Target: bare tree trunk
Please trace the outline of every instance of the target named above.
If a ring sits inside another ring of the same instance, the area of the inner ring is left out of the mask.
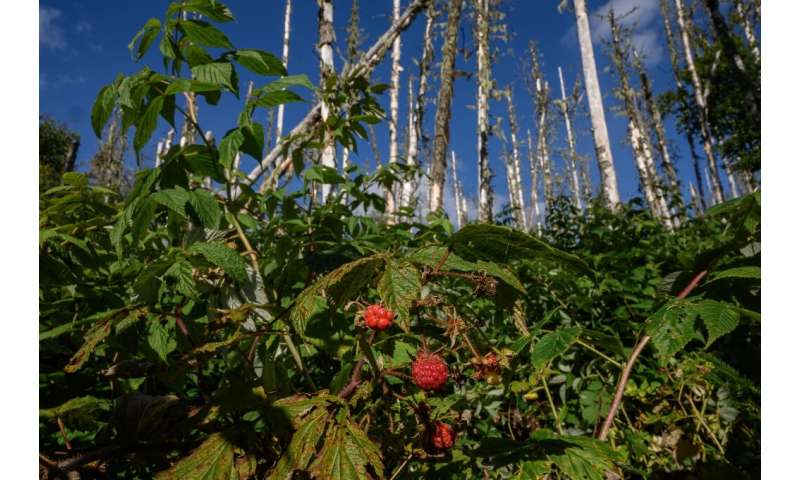
[[[491,71],[489,47],[489,0],[476,0],[476,17],[475,40],[477,48],[478,75],[477,112],[478,136],[477,140],[478,162],[478,180],[479,190],[478,217],[479,221],[489,223],[493,222],[493,194],[491,186],[492,175],[489,163],[488,142],[490,133],[488,113],[489,107],[489,99],[491,95]]]
[[[415,164],[417,144],[416,115],[416,109],[414,103],[413,78],[410,74],[408,77],[408,137],[406,157],[406,164],[413,167]],[[401,206],[410,206],[412,203],[413,190],[414,190],[412,181],[409,179],[405,179],[402,184]],[[413,148],[414,154],[412,158],[411,152]]]
[[[749,12],[744,9],[743,0],[737,0],[736,3],[737,14],[741,19],[746,39],[755,58],[760,62],[760,51],[756,34]]]
[[[690,182],[690,192],[692,204],[693,209],[696,217],[698,217],[702,215],[704,211],[696,189],[693,182]]]
[[[368,77],[388,51],[395,37],[405,30],[429,0],[413,0],[400,17],[399,21],[395,23],[381,35],[363,56],[356,62],[346,64],[340,76],[344,79],[349,79],[359,76]],[[310,130],[321,121],[321,103],[317,103],[292,130],[289,136],[295,138],[307,135]],[[274,147],[265,157],[248,175],[249,184],[256,182],[271,164],[280,156],[283,150],[289,147],[284,140]],[[290,156],[282,161],[272,172],[269,179],[271,183],[276,181],[288,171],[291,160]]]
[[[392,56],[392,62],[390,80],[390,104],[389,133],[389,165],[394,164],[398,162],[398,136],[400,79],[401,40],[399,35],[393,39],[391,58]],[[396,188],[386,191],[387,209],[389,216],[389,221],[392,222],[397,208],[396,204],[395,195]],[[400,0],[393,0],[393,6],[392,23],[397,22],[400,14]]]
[[[543,178],[545,202],[546,209],[550,208],[554,201],[554,192],[550,158],[549,157],[549,131],[548,114],[550,101],[549,94],[549,86],[544,79],[535,42],[529,41],[529,52],[532,69],[529,86],[534,102],[534,109],[537,120],[537,152]]]
[[[423,42],[423,53],[419,65],[419,84],[416,96],[416,105],[412,98],[409,99],[409,109],[409,118],[413,120],[409,127],[409,142],[407,156],[407,165],[419,165],[419,142],[424,139],[423,134],[423,124],[426,105],[427,79],[433,55],[433,24],[435,15],[434,2],[430,2],[426,14],[426,21]],[[413,186],[409,184],[407,188],[409,192],[405,194],[409,200],[412,194]],[[410,98],[412,85],[409,77],[409,92]]]
[[[292,0],[286,0],[286,6],[285,8],[284,23],[283,48],[282,53],[282,62],[284,67],[288,68],[291,22]],[[276,144],[280,142],[283,131],[284,109],[284,105],[280,104],[277,111],[276,132],[275,136],[276,140]]]
[[[675,226],[679,226],[680,220],[684,207],[684,204],[676,171],[672,163],[669,152],[668,142],[660,110],[654,98],[651,82],[638,52],[634,48],[633,53],[633,63],[638,73],[641,89],[646,110],[652,122],[652,127],[655,132],[658,145],[658,149],[661,159],[661,164],[667,178],[668,184],[669,197],[672,203],[681,214],[673,219],[677,222]]]
[[[704,150],[711,175],[710,180],[710,189],[715,203],[720,203],[724,201],[724,197],[715,154],[713,148],[711,132],[707,117],[707,108],[701,83],[695,65],[688,23],[683,7],[682,0],[675,0],[677,18],[683,44],[685,58],[692,82],[699,117],[701,134]]]
[[[433,154],[431,160],[431,183],[429,199],[429,210],[433,212],[443,208],[443,196],[446,167],[446,154],[449,142],[449,130],[454,78],[453,74],[461,12],[463,7],[463,0],[450,0],[448,10],[448,16],[442,51],[442,59],[440,69],[440,84],[434,123],[435,129],[433,148]]]
[[[194,92],[185,92],[184,96],[186,104],[186,113],[189,117],[189,119],[184,119],[180,140],[180,146],[183,147],[189,145],[194,144],[196,140],[196,135],[200,133],[195,131],[194,124],[197,124],[198,108],[196,100],[196,96]]]
[[[513,101],[513,90],[510,85],[505,93],[506,93],[509,126],[512,150],[511,155],[506,164],[509,194],[517,227],[523,230],[527,230],[528,226],[526,216],[525,204],[521,178],[520,151],[518,137],[518,126]]]
[[[318,47],[320,58],[320,83],[323,87],[327,79],[335,73],[333,59],[333,43],[335,40],[335,35],[333,23],[334,14],[333,5],[333,0],[318,0],[319,8],[319,40]],[[324,138],[324,145],[321,157],[321,165],[327,167],[336,168],[336,163],[335,156],[336,152],[333,138],[326,132]],[[330,114],[329,106],[323,101],[321,107],[321,118],[323,122],[326,122]],[[331,192],[331,186],[328,184],[323,184],[321,189],[323,202],[327,201],[328,197]]]
[[[582,210],[581,191],[578,173],[577,156],[575,142],[573,135],[571,123],[569,101],[566,92],[564,83],[562,70],[559,65],[558,70],[561,94],[561,108],[564,119],[568,145],[569,154],[568,159],[568,168],[571,180],[571,188],[575,205],[578,210]]]
[[[647,129],[637,106],[636,93],[631,85],[628,73],[629,52],[631,48],[627,35],[624,40],[622,28],[618,25],[613,9],[607,14],[611,32],[612,62],[616,69],[619,79],[619,96],[623,99],[626,113],[629,120],[629,133],[636,163],[640,176],[642,188],[654,217],[659,219],[665,226],[672,227],[671,217],[654,161],[652,147]]]
[[[538,188],[538,172],[539,168],[538,159],[538,154],[534,152],[531,132],[529,128],[527,131],[527,136],[528,158],[531,170],[531,217],[529,224],[538,232],[540,232],[542,227],[543,221],[539,207]]]
[[[680,75],[681,68],[679,58],[678,48],[675,45],[668,0],[660,0],[660,7],[664,25],[666,41],[676,87],[680,91],[685,91],[683,80]],[[693,171],[695,176],[695,183],[701,205],[704,211],[706,204],[704,183],[702,176],[701,159],[697,154],[695,147],[695,136],[691,129],[687,129],[686,134],[692,160]],[[685,96],[681,95],[681,100],[682,108],[689,111],[689,106]]]
[[[600,174],[601,188],[605,201],[613,210],[619,205],[620,199],[616,175],[605,118],[602,96],[598,79],[585,0],[573,0],[577,26],[577,33],[580,46],[584,80],[590,111],[595,148]]]
[[[461,182],[458,175],[457,164],[457,159],[454,151],[451,151],[451,168],[452,182],[451,182],[453,190],[456,210],[457,228],[461,228],[467,224],[467,208],[465,199],[463,197],[463,192]]]

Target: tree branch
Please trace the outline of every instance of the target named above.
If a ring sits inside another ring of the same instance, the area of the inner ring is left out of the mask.
[[[651,338],[649,335],[643,335],[634,347],[624,367],[619,379],[613,400],[609,409],[609,412],[598,435],[599,440],[605,440],[607,437],[621,403],[627,383],[636,360]],[[706,275],[709,270],[703,270],[697,274],[683,290],[678,294],[677,298],[682,299],[688,296]]]

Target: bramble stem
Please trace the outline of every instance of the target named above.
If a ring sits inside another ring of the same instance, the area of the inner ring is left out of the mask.
[[[555,407],[553,399],[547,384],[547,380],[542,376],[542,382],[549,404],[554,416],[554,420],[556,424],[557,429],[560,435],[564,435],[563,431],[556,407]]]

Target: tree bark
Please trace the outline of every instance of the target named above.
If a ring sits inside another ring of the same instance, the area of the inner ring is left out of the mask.
[[[392,25],[387,31],[383,33],[363,56],[356,62],[347,64],[340,75],[344,80],[360,76],[368,77],[388,51],[395,37],[407,28],[419,12],[431,0],[413,0],[400,17],[399,21]],[[317,103],[292,130],[289,136],[293,139],[306,135],[320,121],[321,103]],[[281,155],[281,151],[289,147],[287,140],[283,140],[270,151],[261,162],[248,175],[248,180],[251,184],[256,182],[264,173],[269,166]],[[291,163],[291,155],[273,170],[269,181],[274,182],[287,171]]]
[[[284,23],[283,48],[282,53],[282,61],[284,68],[288,68],[289,53],[291,22],[292,0],[286,0],[286,6],[285,8]],[[275,134],[276,144],[280,142],[283,130],[284,110],[284,104],[279,104],[277,112],[276,129]]]
[[[476,0],[476,15],[475,40],[477,47],[477,61],[478,65],[477,79],[478,83],[477,102],[477,116],[478,190],[478,221],[492,223],[493,219],[493,194],[491,186],[492,175],[489,163],[488,146],[489,135],[490,135],[488,114],[491,91],[491,71],[489,47],[489,0]]]
[[[449,141],[449,129],[453,92],[455,58],[461,12],[463,7],[463,0],[450,0],[448,8],[448,16],[442,51],[442,57],[440,69],[440,82],[434,124],[434,135],[433,152],[431,160],[431,184],[429,198],[429,211],[434,212],[443,208],[443,196],[446,167],[446,157]]]
[[[452,185],[454,196],[456,212],[457,228],[461,228],[466,225],[468,220],[467,215],[467,208],[465,199],[463,197],[463,191],[460,179],[459,179],[457,167],[457,160],[455,152],[451,150],[451,163]]]
[[[618,186],[612,153],[607,129],[601,92],[597,73],[585,0],[573,0],[576,19],[578,39],[580,46],[584,80],[590,111],[595,151],[600,173],[601,185],[601,190],[605,201],[610,208],[616,209],[620,202]]]
[[[569,101],[566,93],[562,70],[559,65],[558,71],[561,95],[561,106],[562,114],[564,119],[569,153],[568,158],[568,166],[571,183],[571,188],[573,195],[573,200],[576,208],[579,210],[583,209],[581,198],[581,190],[578,171],[578,161],[575,143],[573,135],[571,123]]]
[[[623,99],[626,113],[629,121],[629,135],[641,181],[641,186],[654,217],[658,219],[666,226],[672,227],[669,209],[667,205],[655,165],[650,139],[644,122],[637,106],[636,97],[628,75],[628,53],[630,49],[629,42],[623,40],[623,32],[616,19],[612,9],[608,16],[611,32],[612,62],[616,69],[619,80],[619,96]]]
[[[511,155],[507,159],[506,165],[509,196],[513,210],[514,217],[517,227],[523,230],[528,230],[525,206],[524,196],[522,188],[520,160],[520,151],[518,137],[518,126],[513,101],[513,90],[510,85],[505,93],[507,104],[509,128],[511,140]]]
[[[668,142],[660,110],[656,102],[649,77],[640,56],[634,48],[633,53],[633,62],[638,74],[645,107],[651,122],[649,126],[655,131],[662,168],[666,175],[669,195],[671,202],[675,207],[680,214],[672,218],[676,226],[680,226],[680,218],[683,214],[684,204],[676,171],[670,158]]]
[[[531,131],[528,128],[527,133],[528,161],[529,160],[531,176],[531,218],[528,224],[540,233],[543,222],[539,206],[538,189],[538,173],[539,169],[538,156],[533,147]]]
[[[390,115],[388,127],[389,127],[389,165],[394,164],[398,162],[398,137],[400,78],[401,40],[399,35],[393,39],[391,56],[392,60],[390,79]],[[389,214],[389,221],[392,222],[397,208],[395,196],[397,189],[393,188],[386,191],[387,210]],[[392,23],[396,23],[400,14],[400,0],[393,0]]]
[[[539,57],[535,43],[532,40],[529,44],[529,52],[532,70],[530,86],[531,94],[534,100],[534,109],[537,120],[537,154],[543,178],[545,207],[548,211],[554,201],[554,192],[550,158],[549,157],[549,125],[548,121],[549,101],[549,86],[545,80],[540,66]]]
[[[724,197],[715,154],[713,148],[711,131],[707,116],[707,108],[700,79],[695,66],[692,46],[689,31],[688,21],[684,11],[682,0],[675,0],[676,14],[683,44],[685,59],[690,75],[693,86],[695,100],[697,107],[700,125],[700,132],[709,169],[711,173],[710,188],[715,203],[720,203],[724,201]]]
[[[414,104],[413,77],[409,74],[408,79],[408,138],[406,156],[406,164],[414,167],[416,158],[417,140],[416,120],[415,117],[417,111]],[[411,206],[414,186],[410,179],[405,179],[402,184],[401,206]],[[410,154],[414,149],[414,155]]]
[[[320,84],[323,89],[327,80],[335,73],[333,59],[333,44],[335,40],[335,35],[333,22],[334,16],[333,0],[318,0],[319,10],[319,35],[318,50],[320,57]],[[322,153],[320,162],[322,166],[336,169],[335,148],[334,140],[328,132],[324,132]],[[330,115],[329,105],[322,101],[320,113],[323,124],[327,121]],[[322,202],[326,202],[331,192],[331,184],[321,184]]]

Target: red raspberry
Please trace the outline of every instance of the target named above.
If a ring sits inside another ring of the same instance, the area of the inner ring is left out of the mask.
[[[412,378],[414,383],[419,387],[425,390],[436,390],[443,386],[447,381],[448,377],[448,371],[447,364],[437,355],[423,352],[418,355],[416,359],[412,364]]]
[[[385,309],[381,304],[372,304],[365,309],[363,316],[367,327],[373,330],[386,330],[391,326],[395,315],[391,310]]]
[[[432,440],[434,447],[440,450],[448,449],[452,447],[454,443],[456,435],[452,427],[448,424],[440,422],[437,422],[435,431]]]

